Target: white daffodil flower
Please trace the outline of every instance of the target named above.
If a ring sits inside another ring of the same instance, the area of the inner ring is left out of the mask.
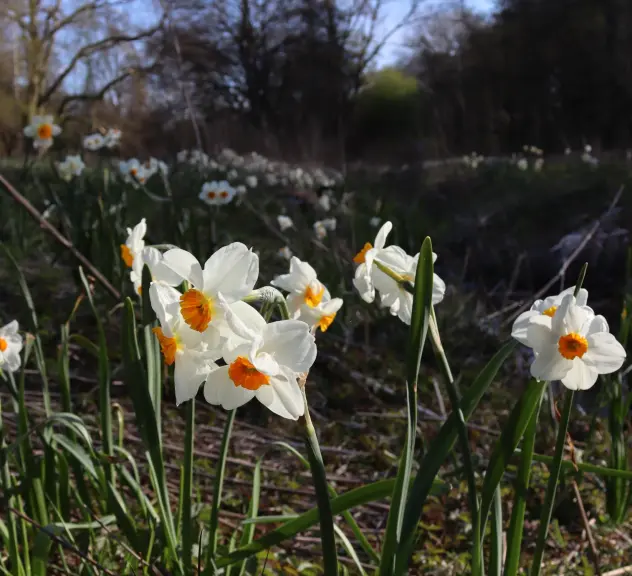
[[[220,304],[224,309],[225,320],[236,336],[226,341],[222,355],[226,365],[209,373],[204,388],[205,399],[210,403],[231,410],[243,405],[255,397],[265,406],[273,412],[284,418],[296,420],[304,414],[304,401],[298,379],[301,374],[308,372],[314,362],[317,353],[315,339],[306,323],[295,320],[284,320],[267,324],[262,316],[252,307],[249,314],[237,314],[221,300]]]
[[[314,232],[318,240],[323,240],[327,235],[327,229],[322,221],[316,221],[313,225]]]
[[[218,366],[214,362],[221,357],[221,342],[219,332],[215,331],[207,331],[203,333],[192,330],[185,322],[180,312],[180,299],[181,295],[175,288],[159,283],[152,283],[150,287],[150,300],[152,308],[156,314],[161,326],[153,329],[159,341],[165,364],[169,365],[174,364],[174,378],[176,401],[177,405],[194,397],[209,373]]]
[[[35,148],[48,149],[53,143],[53,138],[61,133],[61,128],[55,124],[52,115],[45,115],[41,116],[33,116],[30,124],[24,128],[24,135],[33,139],[33,144]]]
[[[69,182],[75,177],[80,176],[86,166],[79,155],[68,155],[64,161],[56,163],[56,166],[60,176],[64,181]]]
[[[103,145],[108,148],[111,149],[119,145],[121,139],[122,133],[120,129],[109,128],[103,139]]]
[[[236,190],[225,180],[223,181],[214,181],[205,183],[199,196],[200,200],[204,201],[207,205],[224,205],[230,203],[236,195]]]
[[[326,287],[318,280],[315,270],[307,263],[302,261],[296,257],[291,257],[289,274],[277,276],[270,284],[289,292],[286,299],[289,313],[295,319],[306,322],[310,327],[319,327],[324,333],[333,322],[338,311],[342,307],[343,301],[339,298],[332,298]]]
[[[592,314],[584,307],[578,306],[575,297],[571,294],[566,294],[552,317],[544,314],[532,318],[527,331],[528,346],[532,348],[535,354],[535,359],[530,368],[531,375],[539,380],[551,381],[560,380],[564,386],[572,390],[587,390],[595,384],[599,374],[607,374],[617,371],[622,365],[626,356],[625,350],[610,332],[605,317]]]
[[[531,319],[543,314],[552,318],[565,296],[574,294],[575,286],[566,289],[557,295],[547,297],[543,300],[536,300],[528,311],[521,313],[513,323],[511,335],[521,343],[528,346],[527,332]],[[586,310],[587,313],[594,316],[594,312],[591,308],[587,306],[588,293],[586,289],[581,288],[578,293],[576,299],[576,305]]]
[[[362,299],[369,303],[373,302],[375,295],[375,291],[371,276],[373,265],[373,260],[380,251],[384,249],[386,239],[392,228],[392,222],[386,221],[377,233],[373,246],[371,243],[366,243],[360,252],[354,256],[353,261],[359,265],[356,270],[353,282]]]
[[[278,255],[282,258],[286,260],[290,260],[291,259],[293,255],[291,249],[287,246],[283,246],[285,247],[280,248],[278,252]]]
[[[278,215],[277,217],[277,221],[279,225],[280,231],[284,231],[294,226],[293,222],[291,218],[285,215]]]
[[[220,330],[223,317],[222,309],[218,304],[218,297],[220,293],[229,304],[242,299],[250,293],[256,283],[259,272],[259,257],[241,243],[236,242],[219,249],[205,262],[204,269],[193,255],[179,248],[169,250],[162,255],[164,264],[190,283],[191,287],[180,298],[180,310],[185,321],[194,331],[203,332],[211,325]]]
[[[371,273],[373,285],[380,295],[380,303],[382,307],[389,307],[391,315],[397,315],[405,324],[410,325],[413,303],[413,295],[400,283],[374,265]],[[419,256],[412,257],[398,246],[389,246],[379,252],[376,260],[414,286],[415,279]],[[433,283],[432,304],[436,305],[442,301],[445,293],[445,283],[438,275],[433,274]],[[433,252],[433,263],[438,256]]]
[[[289,273],[277,276],[271,281],[271,285],[289,292],[287,299],[288,308],[291,315],[295,317],[300,313],[300,308],[304,305],[313,308],[319,305],[323,300],[327,301],[331,299],[329,292],[325,286],[318,280],[316,271],[306,262],[302,261],[296,257],[292,257],[290,261],[290,266]]]
[[[133,229],[127,228],[127,232],[128,236],[124,244],[120,245],[121,257],[124,262],[129,268],[133,268],[133,264],[135,259],[139,258],[145,246],[144,237],[147,230],[146,221],[144,217]]]
[[[178,286],[182,281],[179,275],[164,264],[162,253],[157,249],[153,247],[144,247],[140,253],[140,257],[133,258],[132,269],[130,273],[130,279],[134,286],[134,290],[138,295],[142,295],[142,272],[145,265],[148,267],[153,283],[164,284],[170,286]]]
[[[21,364],[21,359],[20,354],[23,344],[22,338],[18,332],[19,327],[18,322],[15,320],[0,328],[0,371],[7,370],[10,372],[14,372],[18,370]]]
[[[85,137],[83,140],[83,147],[91,151],[97,151],[105,146],[105,140],[103,136],[99,133],[95,133]]]
[[[144,184],[147,179],[147,173],[145,167],[140,163],[138,159],[133,158],[125,162],[123,161],[119,162],[119,169],[125,182],[132,184],[136,189],[139,183]]]

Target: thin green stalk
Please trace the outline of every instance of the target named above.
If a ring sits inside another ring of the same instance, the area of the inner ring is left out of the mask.
[[[218,462],[217,463],[211,512],[209,524],[209,531],[207,557],[207,564],[204,571],[204,575],[210,576],[215,574],[215,561],[217,550],[219,515],[219,510],[221,503],[223,484],[229,444],[236,412],[236,408],[228,412],[223,435]]]
[[[399,461],[395,487],[391,499],[382,548],[382,555],[379,571],[379,576],[388,576],[399,573],[397,567],[400,561],[396,554],[401,541],[407,537],[403,529],[405,508],[408,496],[414,456],[418,416],[418,381],[420,365],[431,316],[433,284],[433,256],[431,239],[427,236],[422,243],[417,266],[414,286],[410,287],[410,282],[401,280],[401,286],[413,293],[413,303],[407,349],[406,374],[407,424],[404,446]],[[375,265],[389,274],[395,274],[376,260]]]
[[[502,499],[501,501],[500,484],[496,488],[494,495],[492,514],[492,534],[491,547],[488,572],[490,576],[501,576],[502,568],[503,542]]]
[[[184,466],[182,474],[181,500],[182,504],[181,508],[182,514],[182,557],[185,574],[192,573],[192,550],[194,542],[193,535],[193,524],[191,512],[192,504],[191,498],[192,494],[193,466],[195,411],[195,399],[191,399],[186,406],[186,417],[184,456]]]
[[[565,402],[558,431],[554,455],[541,516],[538,536],[530,573],[531,576],[539,576],[542,566],[542,561],[550,522],[552,515],[556,492],[561,470],[561,465],[568,427],[573,404],[574,394],[574,390],[569,390],[566,395]]]
[[[304,386],[302,386],[305,409],[305,421],[306,443],[312,478],[314,485],[319,513],[320,534],[323,556],[323,567],[325,576],[336,576],[338,572],[338,563],[333,518],[329,496],[326,472],[315,429],[312,422]]]
[[[526,500],[534,452],[536,434],[539,414],[543,397],[542,394],[539,404],[531,418],[524,436],[519,467],[517,473],[515,488],[515,496],[510,523],[507,535],[507,553],[504,572],[504,576],[517,576],[520,566],[520,555],[522,542],[526,504]]]
[[[429,326],[433,350],[445,382],[453,412],[457,417],[456,422],[459,441],[463,457],[464,468],[468,489],[468,495],[472,526],[480,530],[480,522],[479,505],[477,497],[475,473],[469,442],[469,438],[466,423],[460,405],[460,395],[457,384],[454,380],[440,337],[433,307]],[[472,545],[472,572],[476,575],[482,568],[482,562],[481,539],[475,536]]]

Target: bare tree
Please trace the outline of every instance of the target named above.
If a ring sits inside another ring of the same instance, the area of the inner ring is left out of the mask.
[[[143,69],[138,58],[131,57],[137,52],[137,42],[149,38],[162,28],[162,18],[151,26],[134,29],[129,21],[129,10],[133,8],[134,0],[9,0],[8,4],[0,8],[0,25],[1,29],[14,28],[13,34],[21,60],[20,81],[22,85],[21,100],[24,116],[34,115],[40,108],[51,106],[54,101],[58,114],[72,101],[101,99],[111,89],[136,71]],[[117,70],[100,70],[98,75],[101,80],[89,91],[75,91],[71,89],[72,81],[77,85],[77,76],[94,62],[104,62],[118,61]]]

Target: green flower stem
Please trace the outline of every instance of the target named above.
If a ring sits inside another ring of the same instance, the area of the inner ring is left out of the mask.
[[[542,561],[554,504],[558,481],[560,476],[561,466],[566,438],[574,396],[574,391],[570,390],[567,393],[558,431],[553,461],[550,470],[550,475],[546,491],[544,503],[541,516],[538,536],[530,573],[531,576],[539,576],[542,566]]]
[[[305,410],[305,422],[306,442],[311,473],[315,489],[319,513],[320,533],[323,555],[323,567],[325,576],[336,576],[338,572],[338,565],[333,518],[325,468],[316,433],[310,414],[304,386],[305,379],[302,387]]]

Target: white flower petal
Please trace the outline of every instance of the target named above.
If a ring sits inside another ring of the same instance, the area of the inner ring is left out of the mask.
[[[388,236],[392,229],[392,224],[389,220],[382,225],[376,236],[374,244],[374,248],[378,249],[382,249],[385,245],[387,236]]]
[[[257,399],[270,410],[281,417],[288,419],[296,420],[304,414],[304,402],[302,397],[302,393],[295,377],[289,380],[284,377],[271,378],[270,384],[259,388],[256,392]]]
[[[579,358],[576,358],[571,361],[572,363],[571,368],[561,381],[564,386],[572,390],[586,390],[592,387],[595,383],[598,377],[598,371],[593,367],[589,366]]]
[[[435,305],[439,303],[443,300],[445,294],[446,288],[445,282],[435,273],[433,276],[433,285],[432,300],[432,304]]]
[[[200,362],[198,358],[185,351],[176,355],[174,377],[176,405],[180,405],[183,402],[190,400],[196,396],[200,386],[205,380],[210,370],[208,364]]]
[[[230,329],[240,338],[247,341],[254,341],[258,336],[262,329],[262,321],[265,326],[265,321],[261,315],[253,307],[251,311],[246,312],[244,308],[240,306],[234,307],[227,302],[220,292],[217,296],[218,302],[223,312],[225,321]]]
[[[1,328],[0,329],[0,336],[6,336],[12,334],[17,334],[19,329],[19,325],[17,320],[14,320],[9,323]]]
[[[527,334],[531,319],[541,314],[539,312],[533,309],[522,313],[517,317],[513,324],[512,329],[511,336],[519,342],[527,346],[531,346],[528,341]]]
[[[204,285],[203,275],[201,265],[195,257],[187,251],[177,248],[166,251],[163,255],[163,263],[182,278],[188,281],[196,288],[203,289]]]
[[[530,368],[531,375],[539,380],[553,381],[562,379],[572,367],[572,361],[568,360],[561,356],[556,348],[548,347],[538,354],[535,359]]]
[[[607,332],[595,332],[586,337],[588,344],[588,350],[582,357],[582,361],[593,368],[600,374],[609,374],[618,370],[622,365],[626,357],[626,351],[613,335]]]
[[[307,372],[314,363],[317,353],[315,338],[310,332],[307,324],[298,320],[281,320],[267,325],[262,333],[263,337],[263,345],[259,352],[267,352],[273,355],[278,364],[298,373]]]
[[[171,330],[177,317],[179,306],[180,293],[175,288],[159,283],[152,283],[149,290],[150,302],[153,309],[161,325],[166,336],[173,337]]]
[[[228,303],[233,302],[247,296],[253,289],[259,275],[259,257],[241,243],[235,242],[218,250],[206,261],[203,274],[204,280],[204,290],[214,294],[221,292]]]

